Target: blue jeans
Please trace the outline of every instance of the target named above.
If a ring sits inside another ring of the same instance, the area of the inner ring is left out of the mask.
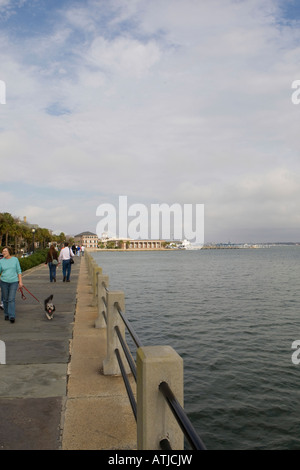
[[[67,282],[68,281],[70,280],[71,266],[70,259],[68,260],[63,260],[62,264],[62,268],[64,280],[66,278]]]
[[[19,282],[15,282],[9,283],[2,281],[1,282],[1,289],[3,298],[4,310],[4,315],[10,319],[14,319],[15,317],[15,300],[16,294],[19,284]]]
[[[48,263],[49,268],[50,280],[50,282],[53,282],[54,279],[56,279],[56,269],[57,265],[56,265],[51,262]]]

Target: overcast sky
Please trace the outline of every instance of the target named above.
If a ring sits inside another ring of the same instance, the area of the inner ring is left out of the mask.
[[[205,242],[282,241],[300,241],[300,105],[292,102],[292,83],[300,78],[300,0],[0,0],[0,80],[6,84],[6,104],[0,104],[0,153],[1,163],[0,212],[7,212],[52,230],[72,234],[87,230],[95,232],[99,219],[96,215],[97,206],[106,203],[117,205],[119,196],[128,196],[128,204],[205,204]]]

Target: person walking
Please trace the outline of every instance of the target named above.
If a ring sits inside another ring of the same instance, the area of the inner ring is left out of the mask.
[[[48,264],[49,268],[50,282],[56,282],[56,270],[58,263],[58,255],[54,245],[51,245],[47,254],[46,263],[44,264]]]
[[[15,300],[17,289],[23,287],[22,277],[22,273],[20,265],[18,258],[12,256],[12,252],[10,247],[4,247],[2,251],[3,257],[0,261],[1,289],[3,297],[4,312],[5,320],[10,320],[11,324],[15,322]]]
[[[71,266],[71,259],[73,258],[74,254],[72,250],[71,248],[70,250],[68,242],[64,242],[64,247],[65,248],[61,249],[58,260],[60,262],[62,262],[63,282],[70,282]]]

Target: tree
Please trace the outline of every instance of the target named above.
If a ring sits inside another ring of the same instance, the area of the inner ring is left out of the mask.
[[[17,253],[21,241],[22,243],[22,247],[26,251],[28,251],[32,245],[33,240],[32,225],[26,223],[22,223],[18,217],[13,217],[9,212],[0,213],[0,246],[6,245],[14,247],[15,253]],[[35,225],[35,241],[40,243],[43,248],[51,241],[55,241],[59,244],[61,244],[66,240],[66,236],[62,231],[59,236],[54,236],[48,228],[41,228]]]
[[[44,228],[37,228],[35,234],[35,240],[39,242],[41,244],[42,248],[45,248],[46,244],[52,240],[52,236],[48,229]]]
[[[32,232],[29,226],[23,226],[23,237],[25,241],[25,251],[28,251],[28,249],[30,246],[32,242]]]
[[[2,246],[2,241],[4,234],[5,236],[5,243],[6,247],[8,245],[8,241],[9,233],[14,223],[14,219],[10,213],[9,213],[6,212],[1,214],[0,223],[0,229],[1,244]]]
[[[57,237],[57,242],[61,244],[66,240],[66,237],[64,233],[62,231]]]

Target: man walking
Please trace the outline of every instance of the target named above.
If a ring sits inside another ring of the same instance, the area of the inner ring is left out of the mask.
[[[59,262],[62,262],[63,282],[70,282],[71,266],[71,259],[73,258],[74,254],[72,250],[69,246],[68,242],[64,242],[64,247],[61,251],[59,257]]]

